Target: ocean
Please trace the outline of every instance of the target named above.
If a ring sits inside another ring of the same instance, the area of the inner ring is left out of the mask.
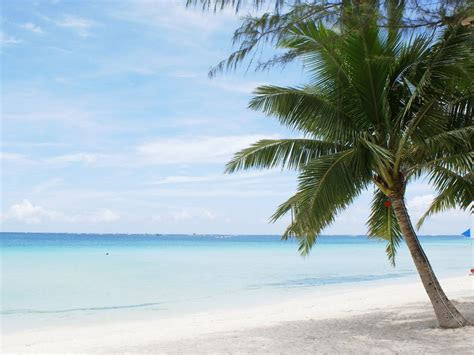
[[[309,257],[300,257],[295,241],[281,241],[278,236],[235,235],[156,235],[9,233],[0,233],[1,259],[1,304],[2,332],[7,333],[26,329],[94,322],[102,322],[179,316],[195,312],[262,305],[296,297],[307,292],[337,292],[342,287],[364,283],[369,287],[380,283],[415,279],[417,275],[405,245],[400,245],[396,267],[391,266],[385,255],[385,243],[361,236],[320,236]],[[473,265],[472,240],[458,236],[425,236],[420,239],[437,275],[441,277],[465,275]]]

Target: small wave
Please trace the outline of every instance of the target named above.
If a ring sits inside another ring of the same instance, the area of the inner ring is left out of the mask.
[[[0,314],[4,315],[17,314],[47,314],[66,313],[70,312],[91,311],[100,311],[113,310],[135,308],[142,308],[152,306],[160,305],[162,303],[145,303],[141,304],[129,305],[118,306],[96,307],[72,308],[68,309],[52,310],[46,310],[24,309],[16,309],[10,310],[0,311]]]
[[[252,285],[246,288],[248,289],[258,289],[267,286],[267,287],[288,288],[302,288],[326,285],[345,283],[356,282],[372,281],[388,279],[397,278],[413,274],[411,271],[407,273],[393,273],[381,275],[362,275],[346,276],[332,277],[310,278],[306,278],[293,280],[289,280],[282,282],[267,283],[262,285]]]

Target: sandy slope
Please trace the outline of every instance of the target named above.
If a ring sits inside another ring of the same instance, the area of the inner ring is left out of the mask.
[[[313,294],[287,302],[250,309],[195,314],[184,317],[153,321],[131,322],[75,327],[54,328],[11,334],[2,338],[2,353],[29,352],[76,352],[89,353],[93,352],[112,353],[132,352],[229,353],[348,353],[441,353],[472,354],[474,347],[474,327],[452,330],[437,329],[432,311],[420,282],[375,286],[367,284],[346,288],[336,294]],[[460,310],[474,323],[474,277],[466,276],[441,280],[449,297],[455,300]]]

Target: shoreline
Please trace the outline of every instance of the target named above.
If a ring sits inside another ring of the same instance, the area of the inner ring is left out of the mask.
[[[49,352],[76,352],[99,353],[122,352],[279,352],[283,349],[287,352],[364,352],[376,348],[390,352],[435,351],[434,344],[441,350],[460,353],[467,352],[474,346],[474,327],[452,330],[437,329],[435,317],[420,281],[412,282],[399,280],[379,285],[353,285],[349,287],[339,287],[329,293],[313,291],[292,300],[273,303],[270,299],[268,305],[243,309],[203,312],[157,320],[129,321],[91,325],[51,327],[2,335],[2,353]],[[449,298],[456,301],[460,309],[470,321],[474,323],[474,277],[467,276],[444,278],[440,281]],[[399,337],[400,344],[393,348],[393,344],[384,349],[380,342],[380,335],[386,336],[388,330],[399,332],[410,331]],[[333,337],[346,329],[345,337],[340,339]],[[292,331],[284,336],[286,327],[294,328],[296,333]],[[361,344],[362,339],[372,346],[366,349]],[[417,332],[424,336],[418,339],[412,335]],[[297,333],[308,335],[302,340]],[[359,332],[366,334],[360,339]],[[374,327],[374,322],[382,323]]]

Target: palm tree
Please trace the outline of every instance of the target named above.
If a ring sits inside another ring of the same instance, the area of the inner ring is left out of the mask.
[[[473,37],[470,29],[454,26],[435,36],[420,35],[407,38],[395,29],[384,29],[377,25],[376,14],[360,7],[350,10],[357,16],[351,16],[340,30],[333,30],[320,23],[308,22],[293,26],[278,46],[298,54],[303,59],[311,80],[309,84],[299,87],[259,86],[248,107],[276,117],[281,124],[301,133],[301,139],[262,140],[237,153],[225,168],[227,173],[253,168],[262,169],[280,167],[299,171],[297,192],[279,207],[272,217],[272,222],[291,212],[292,220],[283,234],[284,239],[293,237],[298,240],[300,253],[307,254],[322,230],[333,222],[338,214],[350,205],[361,192],[372,186],[374,190],[371,212],[367,222],[369,236],[386,239],[388,257],[394,265],[397,246],[404,238],[441,327],[452,328],[468,325],[466,320],[446,297],[420,244],[407,211],[404,197],[407,184],[417,178],[426,177],[438,193],[432,204],[419,223],[432,213],[455,207],[472,210],[471,198],[474,192],[473,156],[474,128],[472,120],[473,108],[473,85],[470,80],[474,75]]]
[[[273,52],[267,57],[268,51],[262,51],[262,49],[286,37],[288,29],[304,20],[313,22],[322,21],[326,24],[336,24],[343,18],[344,11],[349,7],[363,3],[380,10],[379,25],[402,28],[408,31],[423,31],[430,32],[437,28],[457,22],[463,22],[467,25],[474,25],[474,7],[471,0],[432,0],[428,1],[412,0],[185,0],[186,7],[197,6],[204,10],[218,12],[225,10],[235,11],[236,14],[247,14],[240,19],[240,24],[233,33],[232,40],[235,50],[225,59],[212,68],[209,73],[211,77],[216,75],[222,71],[231,70],[246,62],[251,66],[255,64],[255,70],[264,70],[277,65],[283,65],[295,59],[292,52],[283,54]],[[399,10],[400,16],[396,23],[392,22],[390,9],[396,6]]]

